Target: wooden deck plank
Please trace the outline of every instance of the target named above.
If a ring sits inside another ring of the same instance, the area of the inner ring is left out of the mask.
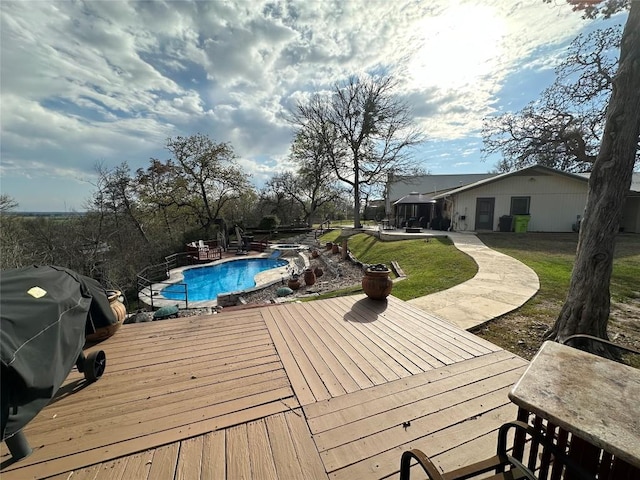
[[[499,350],[499,347],[458,327],[453,324],[434,315],[430,314],[415,307],[394,297],[389,297],[389,303],[406,321],[412,323],[430,331],[434,337],[441,339],[441,346],[446,346],[452,349],[456,347],[467,353],[474,355],[479,355]]]
[[[514,363],[518,366],[525,366],[527,362],[509,352],[503,350],[434,370],[427,371],[419,375],[393,381],[384,385],[384,390],[368,389],[326,401],[318,402],[304,406],[306,416],[310,419],[342,410],[356,407],[381,396],[386,395],[392,396],[400,392],[425,385],[454,375],[467,374],[477,369],[483,369],[497,363],[505,362],[505,368],[511,368],[509,363]]]
[[[332,312],[342,318],[342,322],[348,322],[348,328],[349,332],[357,343],[358,347],[362,351],[368,351],[375,356],[374,362],[380,368],[384,368],[392,372],[392,376],[385,373],[385,378],[392,379],[405,377],[411,374],[395,357],[395,352],[391,351],[383,342],[364,327],[361,322],[361,317],[355,316],[349,310],[345,313],[340,308],[340,303],[330,303],[326,305],[328,312]]]
[[[149,343],[145,343],[136,339],[134,343],[135,348],[130,344],[119,347],[112,346],[109,339],[102,343],[91,346],[88,350],[100,349],[103,345],[108,346],[113,357],[126,366],[132,360],[138,359],[142,355],[148,360],[153,360],[158,356],[164,354],[174,354],[179,351],[183,355],[191,355],[190,349],[185,350],[185,346],[190,347],[201,347],[205,345],[217,348],[229,345],[231,340],[235,339],[238,344],[247,343],[256,339],[265,338],[266,328],[263,323],[261,328],[254,328],[245,332],[237,331],[230,333],[210,328],[188,334],[183,337],[179,334],[163,337],[158,336]]]
[[[503,385],[501,389],[495,390],[495,385],[491,385],[492,391],[486,393],[450,407],[446,407],[444,401],[440,410],[431,412],[419,418],[411,417],[406,418],[411,423],[406,427],[401,423],[393,427],[386,425],[378,431],[365,437],[349,443],[345,443],[332,449],[321,452],[321,457],[327,471],[332,472],[350,465],[362,459],[376,456],[388,450],[391,445],[401,445],[413,442],[426,435],[445,428],[452,423],[456,424],[471,419],[470,412],[474,412],[478,415],[477,407],[480,403],[485,412],[495,409],[508,403],[506,396],[508,387]],[[509,382],[509,386],[514,382]]]
[[[468,352],[454,344],[448,344],[446,346],[432,338],[439,330],[433,328],[432,324],[424,319],[421,321],[410,322],[406,317],[390,316],[385,314],[383,318],[387,321],[382,323],[389,331],[391,335],[395,334],[405,339],[418,348],[423,353],[427,353],[431,359],[430,364],[435,368],[443,365],[447,365],[470,358],[472,355]],[[389,304],[391,311],[396,311],[394,304]]]
[[[412,360],[424,371],[450,364],[463,360],[463,357],[456,357],[452,355],[434,354],[437,350],[431,345],[423,340],[425,336],[421,330],[412,329],[410,332],[397,323],[396,319],[384,318],[384,321],[376,322],[376,326],[382,335],[387,338],[394,339],[406,351],[413,352],[413,356],[419,361]]]
[[[278,478],[285,479],[300,479],[304,478],[296,449],[290,434],[286,418],[284,413],[267,417],[265,421],[268,433],[271,440],[271,447],[273,451],[274,462]]]
[[[270,480],[277,480],[277,475],[270,443],[269,440],[266,426],[263,419],[251,422],[247,426],[247,430],[252,476],[257,479]]]
[[[328,342],[333,342],[332,346],[341,360],[352,376],[358,383],[362,389],[370,386],[377,385],[387,382],[387,378],[382,375],[372,362],[376,358],[371,355],[367,355],[368,351],[362,352],[354,346],[351,339],[343,327],[341,328],[340,322],[328,320],[323,316],[322,311],[317,308],[318,302],[309,302],[308,307],[315,320],[309,324],[314,325],[320,335],[326,337]],[[390,378],[397,378],[393,373]]]
[[[253,396],[274,390],[287,391],[289,383],[282,369],[277,369],[258,375],[229,380],[208,386],[200,385],[196,388],[173,392],[169,395],[161,395],[154,398],[144,398],[132,401],[127,407],[126,413],[117,413],[118,407],[115,415],[103,415],[101,410],[83,412],[71,418],[73,422],[67,422],[65,430],[65,439],[61,439],[58,430],[49,430],[38,435],[38,440],[52,447],[57,443],[66,443],[69,438],[83,437],[85,445],[89,444],[93,435],[100,437],[105,432],[110,432],[114,428],[119,429],[109,435],[111,441],[119,441],[136,436],[143,435],[197,421],[202,418],[211,418],[217,415],[219,411],[233,407],[233,402],[243,398]],[[25,433],[31,437],[32,431],[27,426]],[[271,398],[278,399],[279,394],[273,393]],[[189,412],[185,411],[185,401],[189,406]],[[105,440],[95,438],[98,444]],[[49,423],[55,424],[56,418]]]
[[[206,371],[213,375],[217,375],[234,370],[239,370],[264,363],[261,359],[271,357],[269,362],[278,361],[274,345],[265,345],[256,344],[241,348],[236,351],[223,354],[219,352],[204,354],[195,358],[182,358],[129,371],[124,375],[115,375],[107,357],[107,368],[102,379],[108,382],[97,382],[91,385],[91,389],[100,396],[107,389],[113,390],[109,395],[115,395],[119,393],[130,394],[125,390],[132,385],[143,385],[147,383],[152,383],[156,386],[172,383],[183,375],[190,375],[194,372]],[[87,402],[85,395],[80,395],[78,390],[74,391],[69,389],[82,386],[77,384],[69,385],[73,382],[79,382],[84,379],[84,375],[77,373],[72,373],[67,378],[64,385],[59,390],[49,407],[54,408],[57,402],[66,396],[64,403],[66,407],[76,402]],[[169,370],[172,375],[166,375]]]
[[[308,315],[312,315],[312,320],[307,322],[304,327],[313,332],[314,337],[317,342],[321,342],[324,346],[323,355],[330,356],[335,360],[332,366],[335,365],[340,373],[340,378],[344,389],[348,392],[352,392],[373,386],[372,382],[363,372],[354,359],[345,352],[344,345],[344,337],[339,337],[340,342],[324,328],[321,321],[317,317],[314,310],[310,309],[306,309],[301,311]],[[344,381],[344,377],[347,377]]]
[[[202,467],[200,480],[217,480],[226,478],[226,430],[218,430],[204,435],[203,446]],[[153,480],[151,477],[149,480]]]
[[[294,368],[301,372],[312,394],[315,401],[331,398],[328,390],[315,368],[306,355],[304,350],[288,323],[291,317],[290,311],[284,306],[272,307],[272,317],[280,333],[285,340],[286,344],[286,350],[290,351],[297,366]]]
[[[153,337],[155,342],[175,345],[176,325],[166,324],[173,332],[168,337],[160,334],[162,325],[151,325],[153,334],[140,337],[141,327],[129,329],[125,324],[114,338],[128,342],[128,349],[120,349],[118,354],[109,351],[111,338],[95,347],[106,350],[108,361],[126,357],[121,370],[108,369],[101,381],[79,390],[70,374],[73,393],[59,397],[24,429],[29,441],[40,446],[31,456],[2,470],[3,477],[26,478],[69,472],[82,466],[95,464],[199,435],[299,406],[265,323],[261,321],[261,340],[247,342],[239,336],[237,330],[212,342],[210,335],[199,335],[198,340],[182,353],[173,349],[159,361],[146,358],[136,359],[131,354],[140,340],[146,342]],[[191,327],[196,326],[199,332],[215,332],[218,320],[230,332],[230,316],[190,322]],[[150,364],[137,370],[128,367],[139,362]],[[189,365],[189,357],[196,350],[198,361]],[[261,318],[261,314],[252,311],[250,319]],[[181,452],[189,452],[189,442]],[[132,459],[130,468],[134,468],[136,459]]]
[[[200,477],[202,465],[203,440],[203,436],[198,436],[181,441],[180,454],[177,466],[175,480],[189,480]]]
[[[297,454],[302,472],[302,478],[306,480],[326,480],[327,476],[320,457],[313,441],[311,433],[304,419],[302,409],[289,411],[286,415],[286,420]]]
[[[228,478],[247,479],[252,479],[249,446],[247,435],[247,428],[246,424],[241,424],[227,430],[227,442],[226,461]]]
[[[414,344],[407,344],[402,337],[389,333],[389,329],[385,328],[385,323],[390,323],[385,317],[385,312],[377,312],[377,318],[375,322],[371,320],[369,313],[371,310],[367,307],[357,303],[354,304],[349,313],[352,320],[357,323],[362,332],[368,335],[384,348],[387,353],[394,352],[393,356],[396,361],[401,364],[403,368],[412,374],[420,373],[426,370],[432,369],[434,364],[444,365],[438,361],[427,352],[421,352],[416,348]],[[368,299],[362,301],[367,302]],[[428,360],[432,360],[431,364]]]
[[[241,348],[243,344],[236,345],[230,344],[223,346],[217,346],[215,350],[212,350],[212,346],[203,343],[204,338],[199,340],[195,347],[192,342],[184,344],[183,348],[166,350],[162,351],[153,355],[141,356],[132,355],[131,358],[121,360],[108,355],[107,358],[107,364],[111,372],[138,369],[146,366],[170,362],[181,359],[196,357],[211,351],[216,351],[219,355],[235,351],[234,348]],[[253,345],[268,345],[270,341],[267,332],[251,337],[244,338],[244,345],[248,346]]]
[[[233,316],[228,316],[222,319],[218,314],[169,319],[158,321],[135,323],[128,324],[121,329],[121,331],[125,328],[131,336],[142,340],[152,338],[157,335],[169,335],[200,328],[209,328],[209,324],[213,321],[218,328],[223,328],[230,325],[234,325],[242,322],[260,320],[260,313],[250,310],[235,311]],[[122,336],[116,335],[108,339],[116,343],[127,344]]]
[[[133,339],[142,347],[152,345],[158,341],[173,339],[195,338],[200,335],[213,331],[228,335],[246,330],[252,330],[264,328],[260,313],[252,311],[249,317],[241,312],[236,312],[236,315],[223,317],[222,315],[208,316],[198,316],[151,322],[124,325],[117,334],[100,343],[108,342],[114,352],[121,353],[128,351],[129,340]]]
[[[215,418],[144,436],[135,438],[109,445],[103,445],[83,451],[45,460],[36,451],[24,460],[30,460],[29,464],[23,463],[11,465],[2,471],[2,480],[23,480],[29,478],[44,478],[55,474],[73,470],[82,465],[88,465],[102,461],[109,458],[119,457],[146,449],[153,445],[161,445],[182,439],[214,431],[227,426],[241,424],[254,419],[286,411],[297,407],[297,403],[284,398],[279,402],[261,403],[257,406],[245,407],[238,411],[229,412]]]
[[[401,430],[409,430],[411,424],[445,409],[450,409],[475,399],[479,390],[488,394],[499,391],[501,395],[505,395],[504,389],[505,385],[512,385],[523,373],[522,369],[517,370],[498,374],[462,385],[457,382],[452,382],[445,386],[446,390],[431,397],[423,398],[410,395],[398,399],[399,403],[395,407],[386,403],[383,408],[391,408],[379,413],[373,413],[353,422],[346,424],[340,424],[334,428],[318,433],[314,432],[314,439],[318,448],[322,452],[333,449],[337,449],[346,444],[356,442],[367,436],[367,443],[371,446],[371,437],[382,434],[387,437],[387,442],[392,442],[395,432]],[[462,380],[456,376],[451,380]]]
[[[346,392],[335,370],[338,366],[333,356],[330,352],[326,355],[326,351],[321,344],[314,343],[313,339],[307,332],[308,329],[305,321],[299,322],[294,308],[288,308],[289,315],[285,317],[289,328],[295,336],[306,358],[315,371],[315,373],[322,383],[331,397],[342,395]],[[343,370],[341,366],[339,368]]]
[[[149,474],[153,453],[150,451],[146,451],[128,456],[126,466],[122,476],[123,479],[147,479]]]
[[[301,404],[309,404],[314,402],[315,398],[309,384],[295,358],[275,318],[274,313],[278,313],[276,309],[270,308],[263,311],[265,322],[269,329],[272,338],[296,395]]]
[[[449,328],[440,325],[434,326],[431,320],[426,321],[418,316],[423,312],[417,311],[408,311],[406,316],[401,317],[402,324],[408,329],[409,338],[418,338],[421,336],[426,339],[434,337],[444,341],[427,342],[426,351],[431,352],[431,356],[442,364],[450,364],[454,362],[469,358],[473,355],[457,346],[449,336]],[[395,312],[397,308],[393,298],[389,297],[388,303],[385,304],[385,310],[382,310],[380,306],[376,306],[373,312],[380,320],[386,320],[391,324],[395,324],[396,329],[403,330],[385,313],[387,309]],[[371,315],[371,302],[360,301],[362,302],[354,304],[353,308],[363,316]],[[348,297],[343,297],[341,301],[346,308],[349,304]],[[417,316],[413,321],[409,321],[411,316]]]
[[[71,472],[67,472],[52,476],[46,480],[98,480],[99,476],[98,475],[102,467],[102,464],[96,464],[83,468],[75,470]]]
[[[397,476],[401,452],[411,446],[427,450],[445,467],[494,452],[497,425],[513,417],[515,410],[505,394],[527,362],[477,337],[392,297],[386,302],[371,302],[365,295],[224,312],[214,315],[122,326],[118,334],[94,347],[107,351],[107,371],[100,381],[85,387],[81,374],[72,371],[57,399],[26,427],[27,438],[37,447],[31,456],[2,470],[2,480],[51,477],[61,480],[70,474],[95,480],[139,478],[143,480],[266,478],[380,478]],[[0,453],[6,458],[6,447]]]
[[[179,442],[175,442],[170,444],[158,447],[154,451],[151,466],[148,477],[149,480],[173,480],[175,477],[175,473],[177,468],[179,448]]]
[[[441,471],[446,471],[487,458],[495,454],[497,438],[496,426],[513,419],[516,411],[513,405],[509,404],[477,415],[436,432],[400,445],[389,445],[389,449],[375,456],[366,458],[341,469],[331,472],[330,478],[338,480],[362,480],[374,478],[397,478],[399,472],[400,458],[404,451],[417,448],[423,451],[433,459]],[[425,478],[420,469],[416,469],[411,478]]]
[[[510,366],[500,362],[487,366],[479,371],[472,371],[446,377],[399,391],[393,390],[389,392],[384,386],[376,387],[375,391],[371,391],[370,399],[344,409],[336,410],[330,413],[312,418],[307,420],[321,449],[320,441],[323,432],[332,431],[331,429],[352,428],[362,433],[362,426],[357,422],[374,419],[379,416],[385,416],[385,422],[398,415],[400,419],[406,418],[410,415],[417,415],[423,406],[434,406],[434,397],[455,391],[457,402],[464,394],[466,389],[474,389],[477,383],[514,370],[522,371],[522,367],[516,365]]]
[[[176,405],[171,414],[161,406],[152,410],[148,409],[144,411],[145,416],[141,418],[141,413],[130,415],[126,414],[116,418],[104,419],[96,419],[97,425],[88,431],[71,427],[67,433],[74,436],[62,436],[56,431],[36,437],[46,445],[50,456],[64,455],[69,449],[70,440],[75,440],[77,452],[103,446],[107,441],[114,443],[125,441],[133,438],[141,437],[200,422],[214,420],[219,417],[233,413],[241,409],[257,404],[272,402],[277,402],[282,398],[293,397],[287,379],[283,378],[280,382],[248,383],[244,385],[241,395],[237,396],[233,392],[227,393],[225,397],[212,399],[209,402],[205,401],[192,408],[192,401],[189,402],[189,411],[181,404]],[[109,432],[108,438],[104,440],[105,432]],[[25,460],[30,463],[30,459]]]
[[[70,425],[91,425],[93,429],[100,428],[100,423],[116,415],[121,417],[118,421],[124,421],[123,410],[129,416],[133,416],[140,412],[150,411],[157,407],[161,408],[172,405],[180,411],[183,407],[174,404],[216,394],[218,400],[240,392],[233,390],[237,388],[243,388],[246,382],[256,381],[264,383],[284,376],[284,371],[280,362],[271,361],[271,363],[248,365],[241,370],[235,370],[204,376],[211,372],[196,370],[177,377],[174,383],[153,382],[153,379],[144,383],[133,383],[128,388],[137,388],[136,392],[128,392],[111,393],[119,390],[112,388],[92,391],[85,394],[101,395],[99,399],[92,398],[83,404],[54,404],[52,408],[48,408],[40,421],[27,427],[26,431],[31,435],[54,430],[61,424]],[[157,383],[161,384],[153,387],[146,387]],[[109,402],[105,402],[103,398],[109,398]],[[268,356],[272,360],[278,357]]]
[[[339,383],[341,387],[338,392],[346,393],[356,391],[361,389],[360,383],[355,379],[346,367],[349,366],[354,367],[353,362],[345,356],[341,355],[342,349],[329,337],[319,334],[316,329],[317,325],[315,317],[309,317],[309,310],[301,308],[301,304],[293,304],[291,309],[300,315],[293,315],[300,331],[304,333],[313,346],[313,350],[325,363]],[[369,384],[364,378],[360,378],[360,381],[364,381],[365,386]],[[332,396],[337,396],[333,391]],[[315,361],[313,365],[318,365]],[[357,368],[354,371],[359,372]]]
[[[335,333],[335,339],[342,347],[357,363],[359,367],[367,376],[372,383],[379,384],[400,378],[400,376],[391,368],[381,361],[378,355],[368,347],[371,345],[368,339],[361,338],[339,314],[339,311],[332,309],[330,305],[317,306],[316,302],[311,302],[308,307],[316,310],[317,314],[315,318],[327,331],[332,329]]]
[[[136,356],[137,352],[152,353],[158,350],[167,348],[172,349],[180,348],[186,343],[193,343],[193,340],[200,339],[205,339],[212,344],[221,344],[228,343],[228,339],[234,338],[241,339],[243,334],[247,336],[254,336],[264,332],[265,329],[264,322],[255,321],[249,324],[240,324],[222,329],[216,327],[215,322],[212,321],[207,324],[204,324],[195,329],[169,334],[157,334],[148,338],[140,339],[136,339],[136,351],[132,350],[129,344],[115,343],[111,344],[111,338],[104,341],[109,342],[111,352],[120,358],[127,358],[127,356]]]

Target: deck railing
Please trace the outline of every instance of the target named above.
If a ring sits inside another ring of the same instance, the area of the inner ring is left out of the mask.
[[[189,259],[189,255],[186,251],[165,257],[165,261],[159,264],[148,266],[137,274],[137,290],[139,299],[146,298],[152,309],[154,308],[154,296],[168,285],[179,285],[184,287],[184,296],[185,308],[188,308],[188,289],[186,283],[173,283],[167,282],[170,270],[190,264]]]

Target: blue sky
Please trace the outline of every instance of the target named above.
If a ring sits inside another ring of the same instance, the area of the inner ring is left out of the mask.
[[[602,21],[585,21],[562,0],[550,5],[539,0],[407,1],[368,0],[206,1],[123,2],[119,1],[1,1],[0,191],[18,201],[20,211],[82,211],[94,188],[97,163],[111,169],[126,160],[133,170],[147,166],[150,158],[167,159],[166,138],[203,132],[218,142],[229,142],[255,185],[259,187],[274,174],[294,167],[286,161],[293,133],[286,117],[296,103],[354,74],[385,70],[398,79],[398,94],[410,100],[417,123],[423,128],[428,140],[414,153],[424,169],[434,174],[481,173],[494,169],[495,160],[481,161],[482,141],[479,132],[484,116],[522,108],[554,80],[553,68],[571,40],[579,33],[606,24]],[[606,25],[625,22],[625,14],[608,21]]]

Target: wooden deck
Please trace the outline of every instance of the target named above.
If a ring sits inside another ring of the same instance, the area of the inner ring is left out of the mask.
[[[235,311],[211,316],[128,325],[98,347],[107,353],[107,370],[98,382],[88,385],[74,369],[53,401],[24,430],[35,453],[13,465],[3,443],[1,453],[3,480],[34,478],[76,479],[254,479],[381,478],[397,475],[401,451],[418,446],[447,469],[491,455],[495,449],[495,431],[502,422],[515,418],[517,408],[508,402],[507,391],[523,372],[527,362],[469,333],[390,296],[389,302],[375,302],[360,296]]]

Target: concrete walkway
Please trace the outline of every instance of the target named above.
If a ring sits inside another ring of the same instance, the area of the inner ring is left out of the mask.
[[[473,233],[443,232],[450,238],[458,249],[472,257],[478,266],[478,272],[472,279],[446,290],[407,301],[412,305],[437,316],[467,330],[482,324],[494,318],[515,310],[536,294],[540,286],[538,277],[532,269],[515,259],[491,249],[482,243]]]

